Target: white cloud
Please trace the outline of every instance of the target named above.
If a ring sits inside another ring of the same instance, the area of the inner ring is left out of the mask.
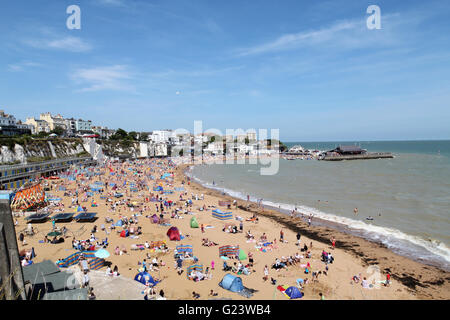
[[[99,4],[104,5],[121,6],[125,6],[125,5],[124,1],[120,0],[97,0],[96,2]]]
[[[409,15],[410,20],[404,19],[399,13],[391,13],[382,15],[382,30],[368,30],[366,23],[366,18],[338,21],[327,27],[302,32],[285,34],[280,36],[274,40],[245,48],[241,48],[234,51],[234,55],[239,57],[255,55],[274,52],[278,52],[308,47],[313,48],[340,50],[371,47],[393,46],[397,46],[401,44],[405,41],[404,32],[405,28],[410,28],[425,18]]]
[[[283,35],[272,41],[251,47],[238,50],[237,56],[245,56],[290,49],[303,45],[312,44],[318,44],[331,39],[339,32],[357,28],[362,23],[359,21],[346,21],[342,22],[339,22],[327,28],[322,28],[322,29]]]
[[[131,85],[126,83],[125,80],[132,79],[132,74],[127,66],[123,65],[112,65],[114,66],[99,67],[84,69],[78,69],[70,76],[75,82],[83,86],[79,91],[88,92],[105,90],[124,91],[135,91],[135,88]]]
[[[38,67],[43,66],[39,63],[38,63],[30,61],[24,61],[17,63],[8,65],[8,70],[14,72],[18,72],[23,71],[27,68],[32,67]]]
[[[92,46],[87,42],[79,37],[68,36],[63,38],[55,39],[33,39],[23,41],[28,45],[36,48],[47,49],[53,49],[69,51],[74,52],[86,52],[92,50]]]

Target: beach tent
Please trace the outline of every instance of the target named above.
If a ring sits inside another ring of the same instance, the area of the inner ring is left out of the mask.
[[[123,223],[124,222],[120,219],[113,225],[117,227],[122,227]]]
[[[195,216],[191,218],[190,223],[191,228],[199,228],[199,225],[195,217]]]
[[[220,220],[228,220],[232,219],[232,212],[223,212],[219,209],[216,209],[212,211],[212,216]]]
[[[134,280],[139,282],[145,285],[145,284],[149,283],[151,286],[155,286],[158,282],[153,279],[153,278],[149,273],[145,272],[140,272],[135,276]]]
[[[11,209],[14,211],[19,210],[23,211],[45,205],[46,197],[45,193],[45,189],[41,188],[40,184],[36,183],[28,186],[26,185],[16,192],[12,200],[11,205]]]
[[[82,206],[80,205],[79,205],[76,210],[76,212],[83,212],[84,210]]]
[[[176,227],[172,227],[168,230],[167,235],[170,240],[180,241],[181,238],[179,230]]]
[[[245,250],[240,249],[239,252],[239,260],[244,260],[248,258],[245,252],[243,251]]]
[[[226,274],[218,285],[224,289],[234,292],[241,292],[244,288],[241,278],[231,274]]]
[[[164,179],[168,177],[171,177],[171,174],[169,173],[164,173],[161,177],[161,179]]]
[[[122,230],[120,234],[120,237],[124,237],[124,238],[129,236],[129,231],[127,230]]]
[[[290,287],[283,292],[291,299],[295,299],[302,298],[303,296],[303,295],[297,287],[293,286]]]
[[[151,217],[152,219],[152,223],[159,223],[159,219],[160,220],[158,216],[155,214]]]

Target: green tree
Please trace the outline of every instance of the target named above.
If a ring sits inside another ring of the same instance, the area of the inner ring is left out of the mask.
[[[52,131],[51,129],[51,133],[57,134],[59,136],[63,135],[65,131],[62,127],[58,126],[56,126]]]
[[[128,135],[128,133],[124,130],[120,128],[109,138],[112,140],[124,140]]]
[[[136,141],[137,139],[137,137],[138,133],[134,131],[132,131],[128,133],[128,138],[129,136],[130,140]]]
[[[40,132],[36,135],[40,138],[44,138],[48,136],[49,134],[49,133],[42,131]]]
[[[149,136],[148,133],[144,132],[140,134],[140,140],[143,141],[148,141]]]

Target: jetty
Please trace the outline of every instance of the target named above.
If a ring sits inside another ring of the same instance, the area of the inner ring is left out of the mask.
[[[395,157],[389,152],[366,152],[368,151],[357,146],[340,146],[333,150],[328,151],[322,154],[318,160],[331,161],[353,160],[370,159],[393,158]]]

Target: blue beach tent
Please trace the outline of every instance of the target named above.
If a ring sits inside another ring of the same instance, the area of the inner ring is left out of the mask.
[[[303,296],[303,295],[297,287],[293,286],[292,286],[287,289],[286,289],[284,293],[292,299],[296,299],[304,297]]]
[[[152,286],[155,286],[158,282],[154,280],[152,276],[147,272],[140,272],[135,276],[134,280],[139,282],[145,285],[147,283],[148,283]]]
[[[231,274],[226,274],[222,280],[219,284],[219,286],[227,290],[234,292],[239,292],[243,291],[244,287],[241,278],[233,275]]]

